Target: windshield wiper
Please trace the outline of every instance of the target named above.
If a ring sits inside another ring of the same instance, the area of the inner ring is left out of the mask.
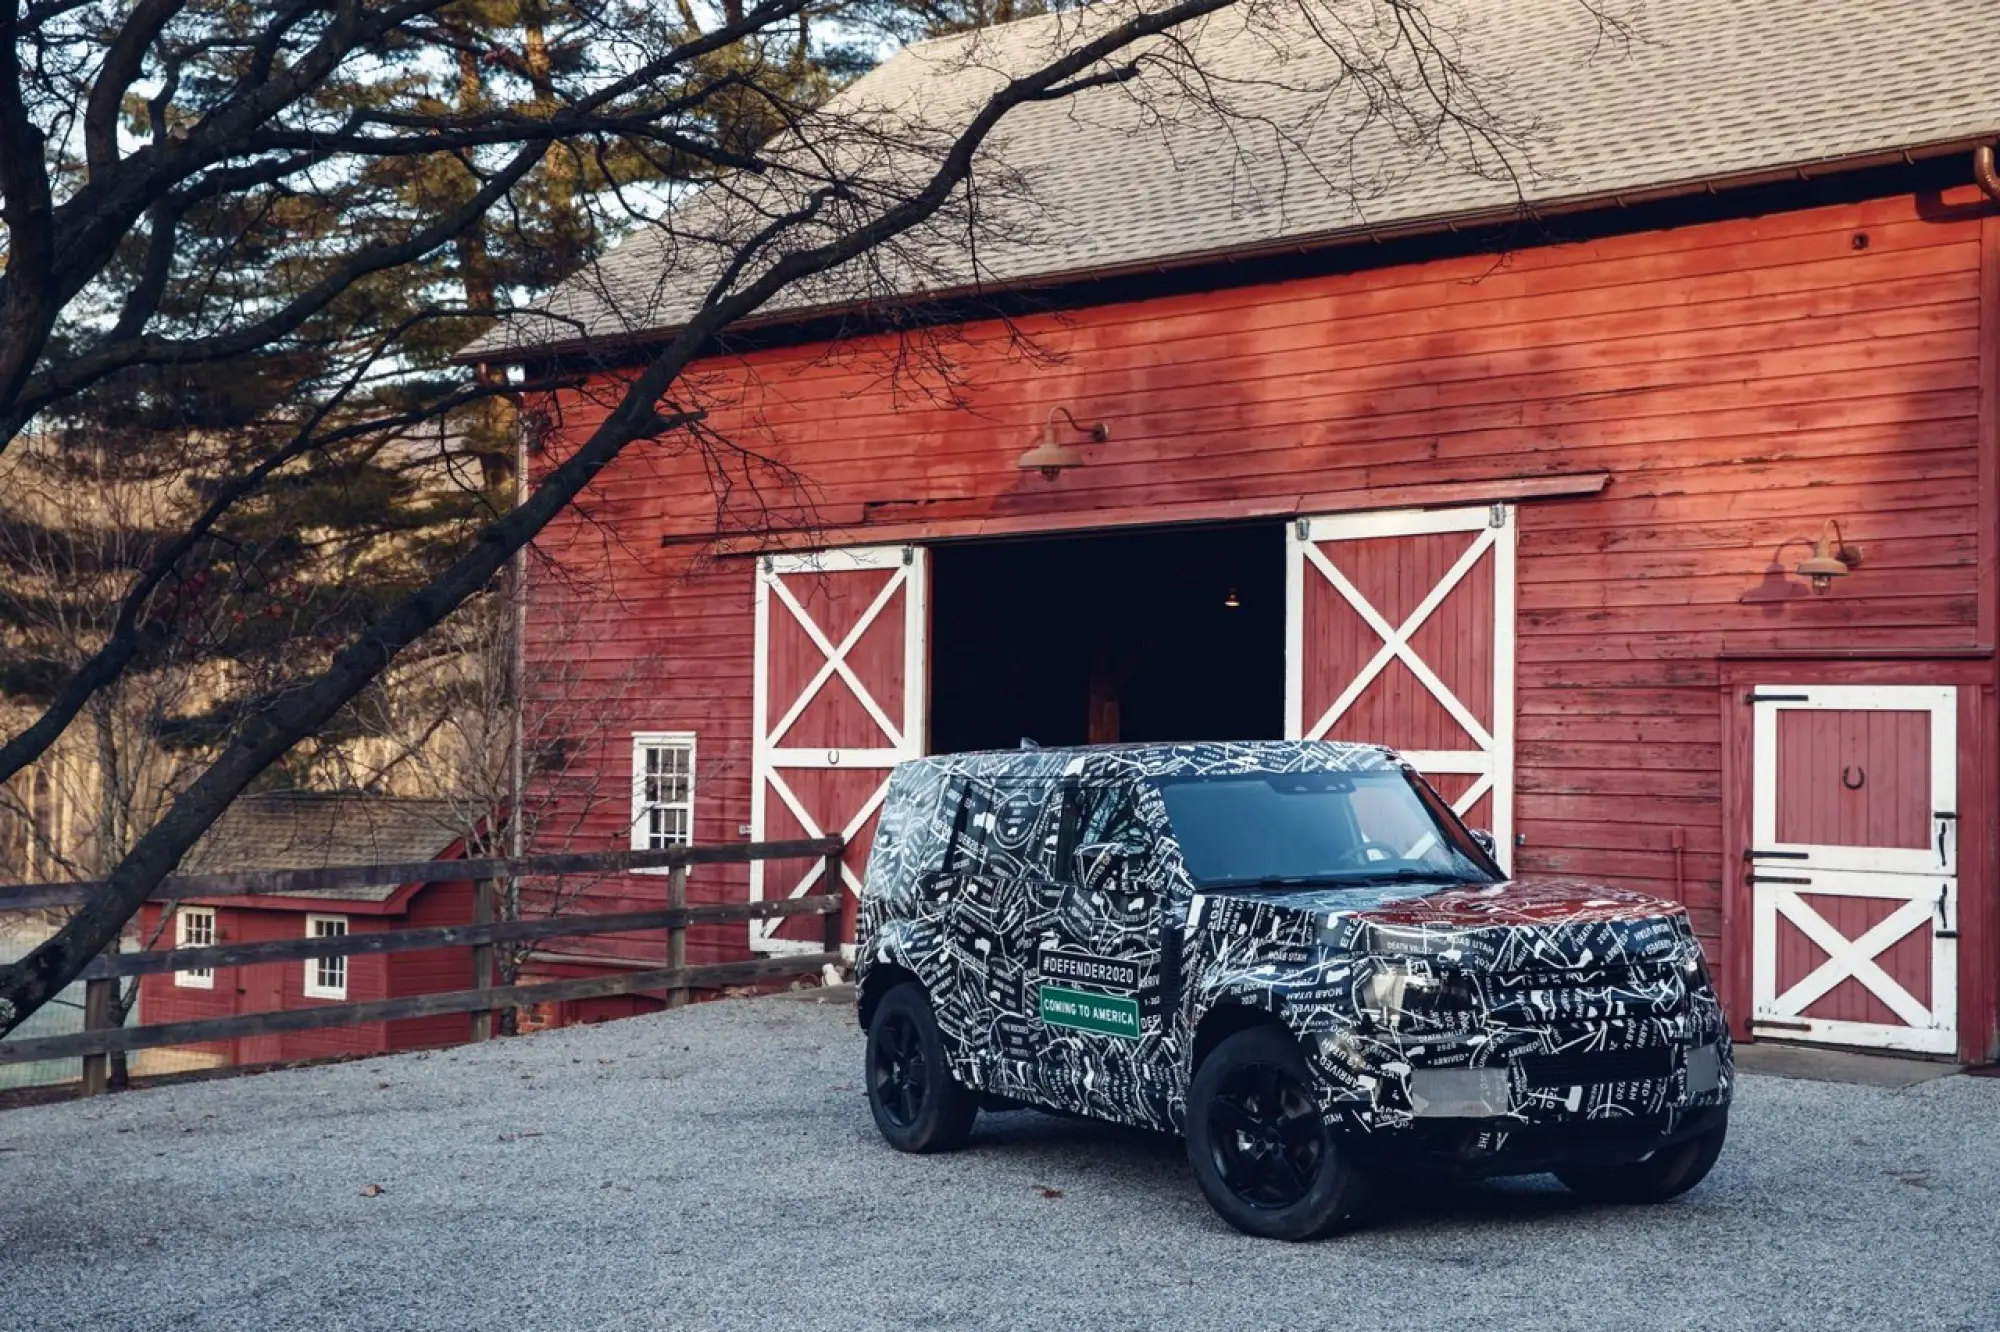
[[[1447,885],[1486,884],[1488,880],[1411,867],[1403,867],[1395,870],[1366,873],[1331,871],[1318,874],[1296,875],[1272,875],[1220,880],[1204,886],[1210,889],[1251,889],[1277,887],[1346,887],[1425,882]]]
[[[1396,870],[1342,877],[1339,882],[1367,885],[1388,883],[1425,882],[1447,885],[1463,885],[1486,884],[1488,880],[1440,871],[1403,867]]]
[[[1326,886],[1337,881],[1332,875],[1268,875],[1212,880],[1200,886],[1205,890],[1219,890],[1276,887],[1299,887]]]

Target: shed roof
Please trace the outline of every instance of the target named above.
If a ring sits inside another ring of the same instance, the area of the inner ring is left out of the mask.
[[[1391,118],[1367,124],[1358,93],[1328,99],[1336,69],[1326,44],[1232,9],[1209,18],[1190,45],[1234,113],[1229,119],[1184,107],[1164,88],[1109,87],[1012,111],[984,159],[1018,174],[1032,200],[988,199],[1015,211],[971,263],[958,226],[915,238],[906,257],[791,287],[763,315],[780,318],[839,308],[869,297],[941,295],[977,287],[1016,286],[1517,215],[1521,210],[1587,206],[1784,174],[1962,150],[2000,130],[1988,54],[2000,32],[1996,0],[1684,0],[1592,6],[1581,0],[1433,0],[1427,12],[1448,24],[1494,115],[1528,131],[1512,152],[1407,132]],[[667,331],[691,317],[727,243],[768,220],[727,182],[682,205],[669,225],[636,234],[547,298],[548,318],[520,315],[468,348],[469,354],[568,345]],[[837,97],[834,108],[923,124],[936,132],[964,122],[1005,71],[1022,71],[1075,38],[1075,14],[1046,16],[909,47]],[[1629,20],[1630,38],[1608,40],[1592,12],[1604,8]]]
[[[243,796],[230,806],[182,861],[183,874],[236,873],[257,870],[290,870],[421,861],[438,858],[460,840],[464,808],[453,801],[395,797],[359,792],[279,792]],[[390,900],[403,885],[382,885],[288,892],[284,896],[379,903]]]

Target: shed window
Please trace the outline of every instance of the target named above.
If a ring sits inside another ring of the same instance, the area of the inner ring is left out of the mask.
[[[688,733],[643,733],[633,736],[633,780],[632,847],[636,850],[658,850],[691,844],[695,787],[695,735]]]
[[[347,997],[347,956],[342,956],[308,958],[305,963],[304,994],[308,997],[341,1000]],[[306,937],[321,938],[345,936],[349,933],[347,916],[308,915],[306,919]]]
[[[175,924],[175,948],[211,947],[216,944],[216,916],[213,908],[184,906],[177,909]],[[175,971],[174,982],[176,986],[199,988],[214,988],[214,972],[212,967]]]

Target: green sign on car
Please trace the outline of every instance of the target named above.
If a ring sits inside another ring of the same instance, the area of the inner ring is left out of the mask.
[[[1043,1023],[1099,1034],[1136,1039],[1140,1036],[1139,1007],[1135,998],[1097,995],[1063,987],[1045,984],[1039,986],[1039,1011]]]

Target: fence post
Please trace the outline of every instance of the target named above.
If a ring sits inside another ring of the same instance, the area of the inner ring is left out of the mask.
[[[83,1029],[90,1032],[111,1027],[111,1013],[118,984],[118,979],[95,979],[86,981],[83,1014]],[[103,1093],[108,1089],[109,1073],[109,1054],[100,1053],[83,1056],[80,1094],[89,1098]]]
[[[846,931],[846,897],[842,870],[844,845],[826,854],[822,877],[826,892],[834,897],[834,907],[823,918],[824,952],[837,954],[841,951]]]
[[[686,966],[686,925],[678,924],[669,927],[667,934],[667,966],[675,970],[684,970]],[[671,868],[668,883],[668,908],[678,910],[687,905],[687,869],[685,865],[676,865]],[[667,997],[667,1006],[671,1009],[683,1008],[689,1001],[689,989],[683,985],[669,989]]]
[[[473,924],[488,924],[494,922],[496,886],[492,879],[474,880]],[[472,949],[472,962],[475,990],[489,990],[493,988],[493,969],[494,949],[492,943],[475,944]],[[492,1034],[493,1016],[491,1008],[474,1011],[470,1019],[470,1040],[477,1043],[489,1040]]]

